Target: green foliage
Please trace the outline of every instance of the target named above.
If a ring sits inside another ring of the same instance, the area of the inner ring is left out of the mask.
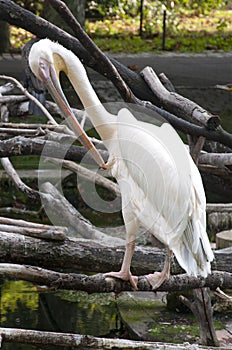
[[[116,0],[105,0],[97,1],[87,0],[86,3],[87,16],[90,17],[95,16],[93,15],[94,13],[96,17],[98,17],[115,16],[117,13],[119,9],[119,5],[120,1]]]
[[[224,33],[222,36],[220,32],[215,34],[202,31],[198,32],[184,31],[183,33],[179,32],[174,35],[169,35],[166,40],[166,51],[190,52],[195,53],[202,52],[208,50],[215,51],[222,50],[226,51],[230,51],[232,46],[232,36],[228,33]],[[122,52],[132,53],[149,52],[156,52],[161,50],[162,40],[160,34],[150,39],[145,39],[138,36],[126,36],[121,38],[113,36],[103,37],[99,36],[94,38],[94,42],[104,51],[113,52],[111,53]]]
[[[226,6],[228,2],[227,0],[178,0],[174,1],[168,0],[158,0],[154,1],[148,0],[144,2],[143,9],[146,21],[147,20],[156,18],[151,15],[159,15],[165,9],[169,11],[179,12],[184,9],[187,10],[192,10],[196,13],[205,13],[213,9],[218,9]],[[86,3],[86,7],[87,13],[91,13],[91,11],[94,11],[104,18],[108,16],[118,16],[122,18],[125,16],[133,17],[138,15],[140,8],[141,0],[97,0],[99,1],[87,0]]]
[[[204,15],[196,12],[202,12],[216,6],[221,6],[226,2],[223,0],[210,0],[204,1],[204,7],[201,6],[202,0],[176,0],[174,7],[171,0],[144,1],[144,11],[143,34],[141,39],[138,35],[139,29],[139,7],[140,1],[136,0],[127,0],[93,1],[88,0],[87,6],[101,15],[102,20],[86,20],[86,29],[97,45],[104,51],[133,53],[159,51],[162,45],[162,31],[163,11],[165,7],[167,14],[166,27],[167,31],[166,40],[166,50],[170,51],[191,52],[200,52],[206,50],[223,50],[227,51],[231,50],[232,44],[231,29],[232,31],[232,22],[231,11],[227,10],[213,10],[209,13]],[[17,50],[27,41],[31,38],[31,34],[19,28],[11,27],[11,44],[13,48]],[[42,6],[42,0],[37,3],[20,0],[16,1],[29,7]]]
[[[42,11],[43,7],[44,0],[30,1],[32,0],[15,0],[14,2],[20,6],[38,15],[41,11]]]
[[[217,30],[217,31],[222,32],[227,29],[228,25],[228,21],[226,19],[222,18],[221,17],[218,21],[217,28],[216,26]]]
[[[226,5],[226,1],[224,0],[190,0],[189,2],[188,0],[188,4],[187,8],[190,9],[194,10],[197,13],[206,13],[213,9],[218,9]]]
[[[179,30],[181,26],[180,14],[186,14],[186,11],[192,15],[207,14],[213,9],[219,9],[226,5],[226,0],[178,0],[176,1],[166,0],[146,1],[144,1],[143,10],[143,31],[144,37],[149,37],[162,31],[164,9],[168,16],[166,21],[168,33],[172,33]],[[125,20],[132,19],[138,20],[140,12],[140,0],[112,0],[108,1],[104,0],[98,1],[92,1],[88,0],[86,4],[87,11],[95,11],[96,17],[101,17],[106,21],[113,17],[118,19],[120,18]],[[218,25],[218,29],[225,29],[227,23],[221,21]]]

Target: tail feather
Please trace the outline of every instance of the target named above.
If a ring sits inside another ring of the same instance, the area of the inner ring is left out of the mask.
[[[179,263],[182,267],[189,275],[193,275],[195,276],[200,275],[206,277],[211,271],[211,266],[210,262],[212,261],[214,257],[208,238],[205,228],[199,220],[189,220],[187,227],[184,232],[180,244],[176,249],[174,247],[173,251]]]
[[[185,270],[188,274],[196,276],[199,275],[206,277],[211,271],[211,265],[210,263],[214,258],[206,230],[206,202],[204,190],[201,178],[198,169],[190,157],[191,174],[192,184],[190,200],[190,209],[187,226],[184,231],[179,243],[173,251],[179,263]]]

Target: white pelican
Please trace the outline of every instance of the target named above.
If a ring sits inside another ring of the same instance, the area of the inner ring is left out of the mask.
[[[29,63],[33,73],[46,84],[52,95],[68,119],[72,119],[71,124],[80,134],[80,127],[74,119],[60,86],[58,76],[60,71],[64,71],[71,82],[93,124],[109,152],[108,167],[120,186],[122,201],[122,212],[127,232],[126,243],[126,250],[120,271],[107,274],[125,280],[129,280],[133,287],[136,288],[138,278],[130,273],[130,267],[135,245],[136,234],[140,225],[151,231],[153,235],[167,247],[169,253],[163,271],[146,276],[154,290],[169,276],[171,251],[174,253],[180,265],[188,274],[196,276],[201,275],[205,277],[210,273],[210,262],[214,259],[206,231],[206,218],[205,209],[206,203],[204,190],[199,172],[178,135],[168,123],[164,123],[160,126],[153,125],[139,121],[125,108],[119,111],[118,116],[108,113],[98,98],[89,81],[85,70],[79,59],[70,51],[46,38],[33,45],[29,57]],[[80,141],[87,147],[90,145],[83,134]],[[98,163],[102,162],[92,148],[91,151]]]

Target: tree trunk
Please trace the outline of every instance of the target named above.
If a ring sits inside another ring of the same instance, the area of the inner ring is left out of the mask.
[[[208,288],[198,288],[193,290],[194,297],[195,301],[194,303],[195,307],[195,311],[193,312],[198,320],[198,322],[200,330],[200,340],[202,344],[210,346],[210,345],[219,347],[219,345],[213,324],[213,313],[211,303],[210,293],[210,289]]]
[[[9,24],[5,22],[1,21],[0,22],[0,54],[5,53],[3,52],[8,52],[8,51],[10,47],[9,34]]]

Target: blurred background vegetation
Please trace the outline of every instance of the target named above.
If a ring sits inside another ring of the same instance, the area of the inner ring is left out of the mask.
[[[232,4],[230,0],[158,0],[154,1],[144,0],[100,0],[96,1],[88,0],[74,0],[66,2],[72,11],[98,46],[104,51],[133,53],[157,51],[164,49],[163,36],[162,38],[164,13],[166,14],[166,23],[165,50],[169,51],[190,52],[201,52],[205,50],[222,50],[229,51],[232,47]],[[60,25],[60,18],[56,23],[56,18],[46,0],[33,1],[25,0],[16,0],[15,3],[51,21]],[[8,48],[12,51],[19,50],[24,43],[31,38],[31,34],[14,27],[10,27],[9,32],[10,44]]]

